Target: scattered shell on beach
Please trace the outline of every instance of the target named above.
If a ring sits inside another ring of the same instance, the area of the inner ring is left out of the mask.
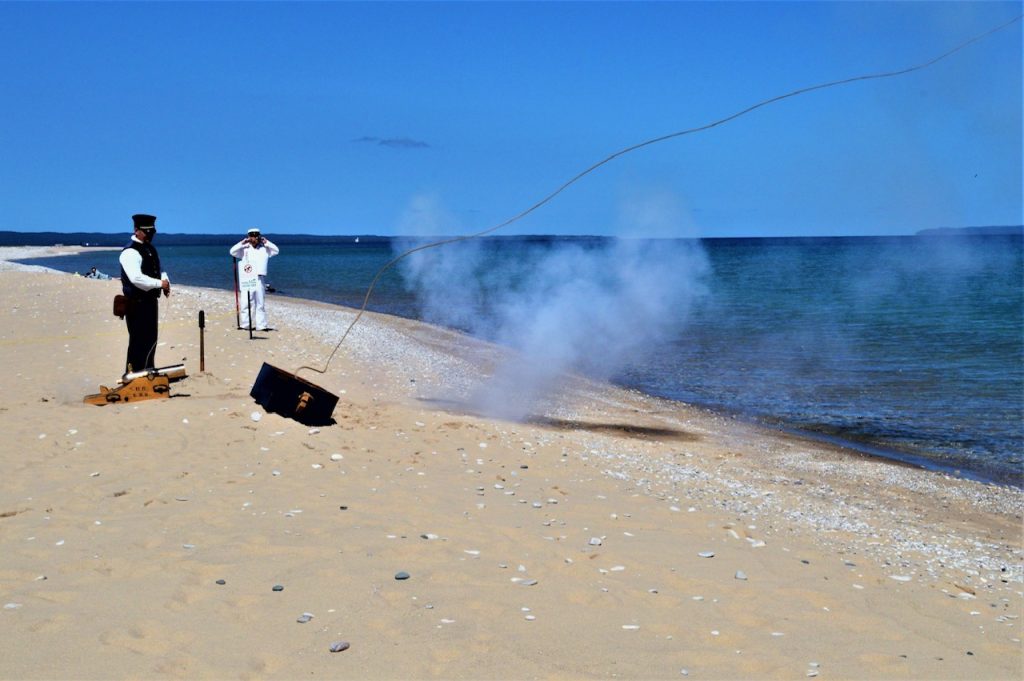
[[[703,551],[705,552],[700,552],[698,555],[703,558],[710,558],[715,556],[715,553],[712,551]]]
[[[257,422],[261,420],[262,416],[263,415],[259,412],[255,411],[250,414],[251,421]]]
[[[735,575],[735,579],[739,580],[744,581],[748,579],[746,574],[742,571],[736,571]]]
[[[397,580],[406,580],[410,578],[410,574],[404,571],[400,571],[395,574],[394,579]]]
[[[314,615],[308,612],[304,612],[298,617],[296,621],[301,624],[307,623],[313,619]]]
[[[346,650],[350,647],[350,643],[346,641],[338,641],[331,644],[330,648],[330,652],[334,653],[341,652]]]
[[[342,454],[338,453],[335,453],[330,456],[331,461],[340,461],[344,458]]]
[[[600,538],[596,537],[592,537],[589,541],[589,545],[594,546],[600,546],[602,545],[602,541]]]
[[[890,578],[896,581],[904,582],[908,582],[912,580],[912,576],[898,575],[890,575]]]

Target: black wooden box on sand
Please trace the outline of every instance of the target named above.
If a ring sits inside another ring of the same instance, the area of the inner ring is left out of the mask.
[[[337,396],[295,375],[264,363],[249,395],[268,412],[272,412],[310,426],[329,425],[333,423],[332,413],[338,401]]]

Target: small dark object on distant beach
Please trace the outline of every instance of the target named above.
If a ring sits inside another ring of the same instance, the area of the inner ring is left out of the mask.
[[[222,579],[218,579],[217,581],[216,579],[216,584],[221,585],[225,585],[226,583],[226,581]]]
[[[273,585],[272,589],[274,592],[278,592],[283,591],[284,588],[283,585]]]
[[[347,650],[350,646],[349,642],[345,641],[337,641],[339,642],[332,643],[330,647],[330,652],[334,653],[341,652]]]
[[[402,571],[399,572],[395,574],[395,579],[398,580],[406,580],[410,578],[410,577],[409,573]]]
[[[346,510],[348,510],[348,506],[346,505],[343,505],[339,506],[339,509],[343,511]]]

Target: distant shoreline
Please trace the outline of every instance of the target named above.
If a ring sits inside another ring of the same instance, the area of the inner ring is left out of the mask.
[[[1024,236],[1024,226],[980,226],[978,227],[945,227],[925,229],[917,231],[915,236]]]
[[[820,240],[912,240],[918,237],[951,236],[1024,236],[1024,226],[979,226],[975,227],[943,227],[920,230],[913,234],[873,235],[771,236],[697,237],[692,240],[703,242],[718,242]],[[107,233],[95,232],[25,232],[0,230],[0,246],[39,246],[63,248],[122,248],[131,236],[126,232]],[[405,235],[387,236],[371,234],[337,234],[329,235],[298,233],[274,233],[273,240],[280,245],[350,245],[356,247],[390,246],[396,242],[422,243],[453,238],[454,235]],[[237,233],[199,234],[160,232],[159,243],[163,245],[203,245],[233,243],[242,237]],[[555,235],[533,234],[529,235],[489,235],[479,239],[490,242],[545,242],[553,240],[587,243],[612,240],[620,237],[591,235]],[[635,237],[645,240],[649,237]]]

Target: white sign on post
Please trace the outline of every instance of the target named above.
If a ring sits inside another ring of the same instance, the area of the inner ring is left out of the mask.
[[[238,274],[239,288],[240,292],[244,293],[258,290],[259,286],[259,279],[252,264],[245,260],[241,260],[238,264]]]

